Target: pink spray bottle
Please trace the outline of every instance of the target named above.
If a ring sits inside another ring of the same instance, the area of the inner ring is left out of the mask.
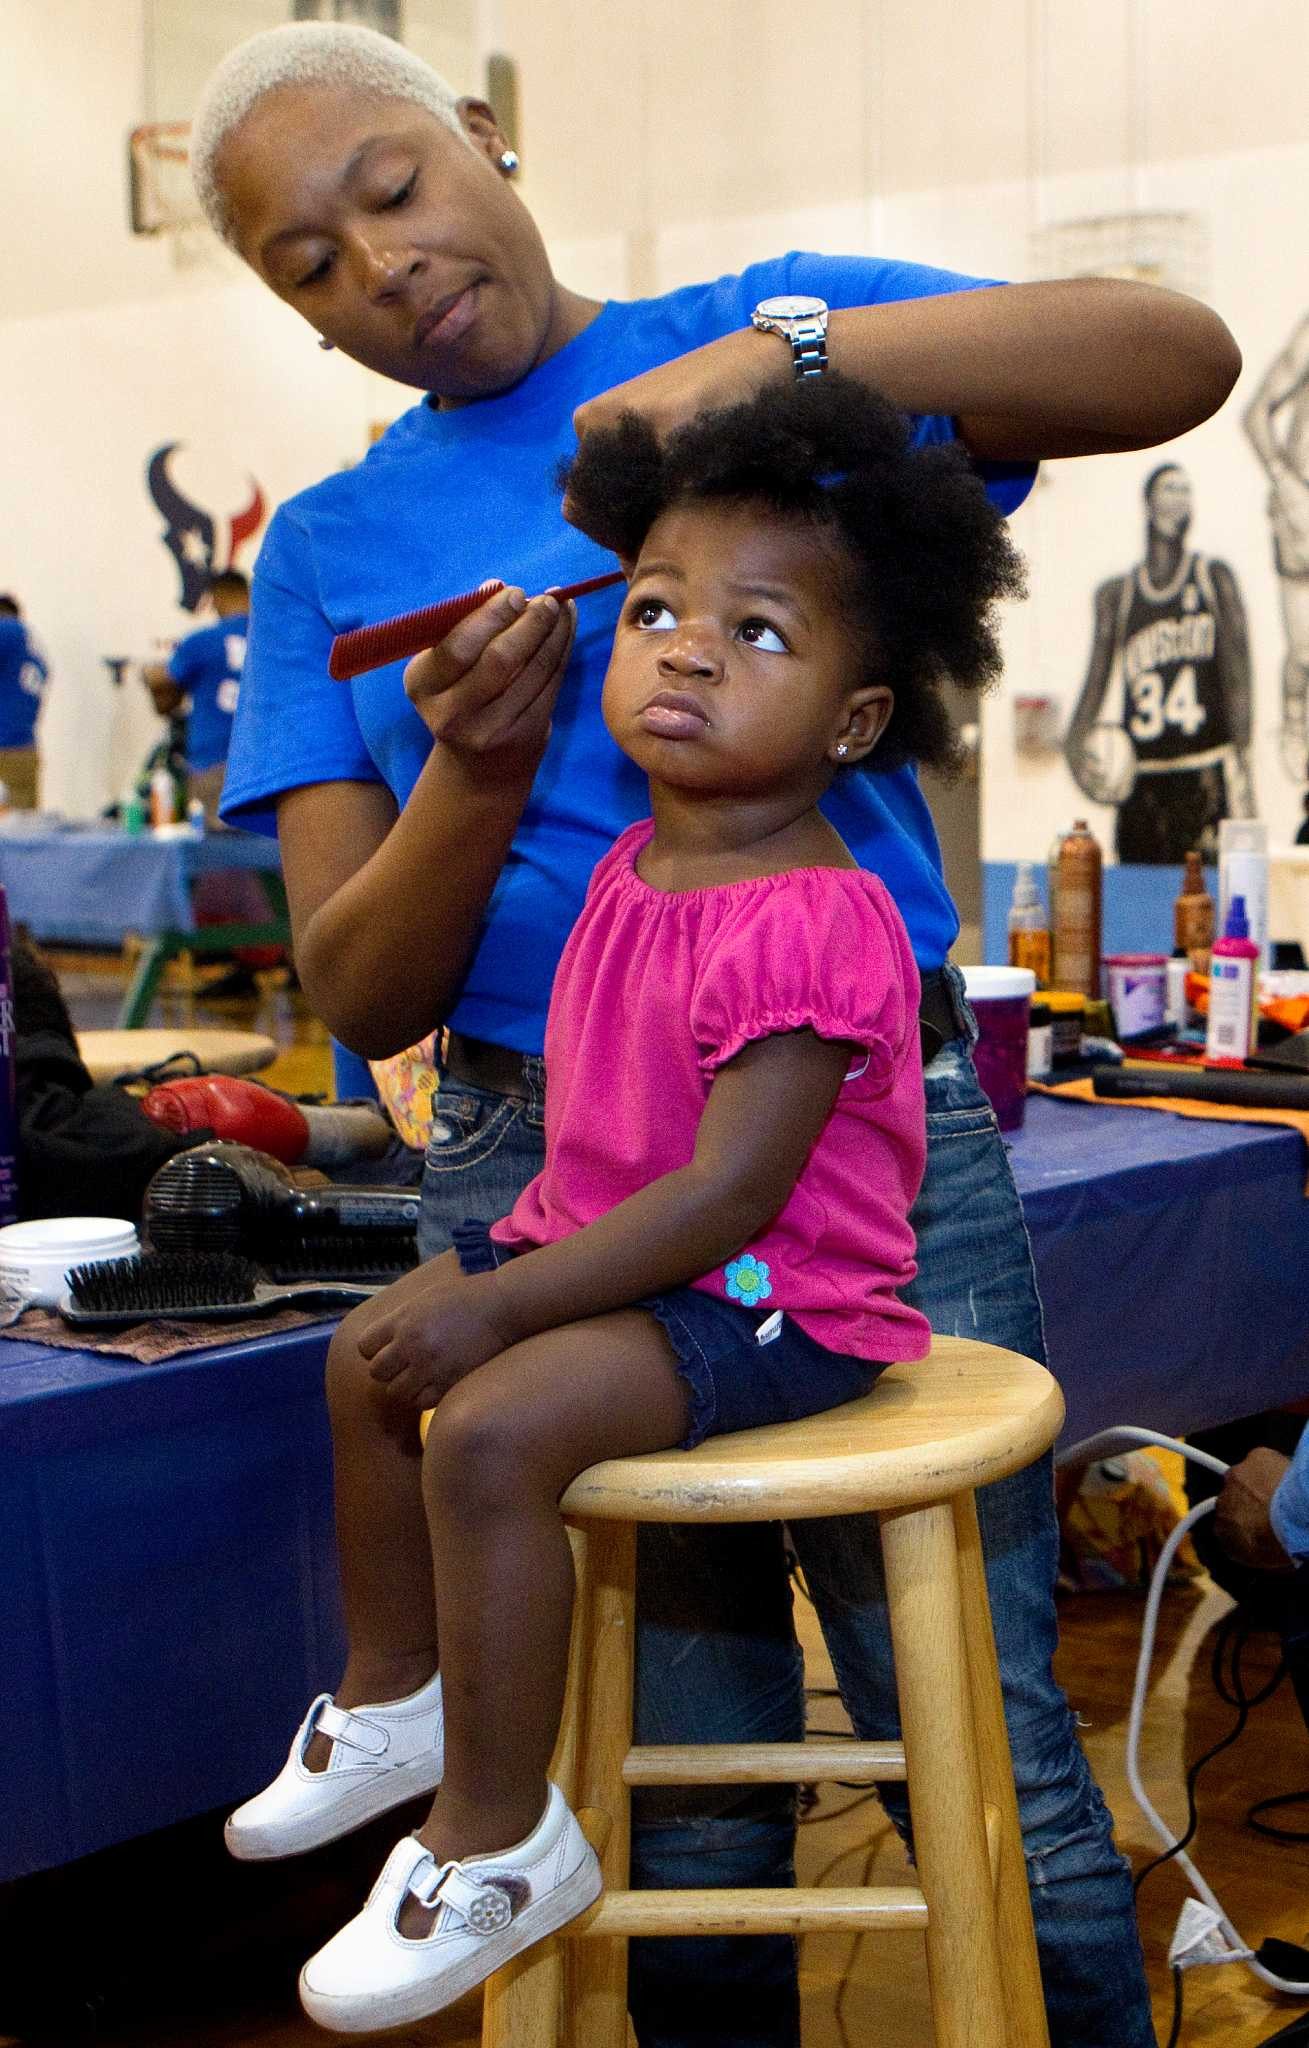
[[[1224,934],[1213,945],[1211,966],[1205,1064],[1230,1067],[1243,1065],[1253,1047],[1257,1026],[1257,970],[1260,946],[1250,938],[1244,896],[1234,895],[1230,902]]]

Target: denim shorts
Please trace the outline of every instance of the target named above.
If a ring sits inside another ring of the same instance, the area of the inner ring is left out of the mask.
[[[790,1317],[747,1308],[692,1287],[680,1287],[633,1303],[653,1315],[665,1330],[690,1393],[690,1424],[681,1448],[690,1449],[710,1436],[797,1420],[829,1410],[870,1392],[885,1367],[880,1363],[826,1349],[805,1333]],[[470,1220],[454,1227],[452,1236],[464,1272],[487,1272],[516,1254],[491,1239],[486,1224]]]

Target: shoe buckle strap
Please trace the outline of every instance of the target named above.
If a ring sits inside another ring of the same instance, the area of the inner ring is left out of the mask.
[[[514,1914],[514,1904],[507,1891],[495,1884],[483,1883],[469,1876],[459,1862],[453,1861],[437,1866],[433,1859],[424,1859],[409,1878],[408,1890],[425,1907],[447,1906],[459,1915],[476,1933],[487,1935],[499,1932],[508,1926]]]
[[[318,1710],[313,1730],[335,1742],[374,1758],[381,1758],[389,1748],[390,1737],[386,1730],[339,1707],[327,1699]]]

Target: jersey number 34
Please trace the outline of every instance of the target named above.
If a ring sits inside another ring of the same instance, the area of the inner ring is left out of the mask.
[[[1206,723],[1207,713],[1198,696],[1195,667],[1189,663],[1180,669],[1166,691],[1163,676],[1157,671],[1146,671],[1131,680],[1132,712],[1128,729],[1136,742],[1148,742],[1158,739],[1168,727],[1178,730],[1189,739],[1194,737]]]

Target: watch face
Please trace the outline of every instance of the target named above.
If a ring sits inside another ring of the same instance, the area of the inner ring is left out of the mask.
[[[819,298],[802,295],[783,295],[762,300],[756,310],[760,315],[777,319],[794,319],[811,318],[824,315],[829,311],[826,303]]]

